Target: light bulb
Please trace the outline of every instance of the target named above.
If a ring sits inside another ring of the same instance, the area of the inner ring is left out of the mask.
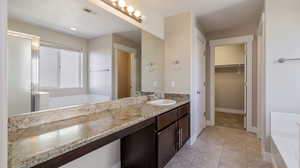
[[[127,12],[131,14],[134,12],[134,8],[132,6],[128,6],[127,8]]]
[[[141,11],[137,10],[134,12],[134,16],[136,17],[140,17],[141,15]]]
[[[126,4],[125,0],[120,0],[118,2],[118,6],[121,8],[123,8],[127,5]]]
[[[75,31],[77,31],[77,28],[75,27],[70,27],[70,30]]]
[[[112,3],[116,3],[118,1],[116,0],[111,0]]]

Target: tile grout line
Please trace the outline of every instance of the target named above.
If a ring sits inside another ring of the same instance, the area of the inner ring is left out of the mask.
[[[224,140],[222,143],[222,148],[221,153],[218,159],[218,161],[217,168],[219,168],[221,163],[220,164],[222,156],[224,152]]]

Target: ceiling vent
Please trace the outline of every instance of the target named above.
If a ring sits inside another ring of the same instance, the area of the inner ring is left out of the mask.
[[[92,9],[84,8],[83,11],[87,13],[94,14],[95,14],[97,13],[91,10]]]

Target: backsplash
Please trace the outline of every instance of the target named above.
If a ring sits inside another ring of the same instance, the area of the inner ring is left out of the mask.
[[[98,103],[92,104],[87,104],[69,107],[54,109],[36,112],[23,114],[9,117],[8,120],[8,131],[10,132],[15,131],[19,129],[23,129],[32,127],[48,123],[65,120],[68,119],[84,115],[88,115],[92,113],[95,113],[107,110],[119,108],[130,105],[139,104],[144,102],[148,100],[148,96],[139,96],[137,97],[132,97],[120,99],[117,100]]]
[[[153,99],[153,95],[148,92],[147,96],[141,96],[125,98],[116,100],[92,104],[87,104],[69,107],[54,109],[36,112],[23,114],[9,117],[8,122],[8,131],[13,132],[20,129],[24,129],[40,125],[58,121],[62,121],[68,119],[78,117],[83,115],[87,115],[113,109],[120,108],[130,105],[140,104]],[[189,99],[189,95],[175,94],[165,94],[164,97],[168,99],[178,100],[177,101]]]

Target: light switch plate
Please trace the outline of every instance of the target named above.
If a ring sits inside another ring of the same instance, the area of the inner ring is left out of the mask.
[[[154,81],[153,84],[154,87],[157,87],[158,83],[157,81]]]
[[[172,87],[175,87],[175,81],[172,81],[171,84]]]

